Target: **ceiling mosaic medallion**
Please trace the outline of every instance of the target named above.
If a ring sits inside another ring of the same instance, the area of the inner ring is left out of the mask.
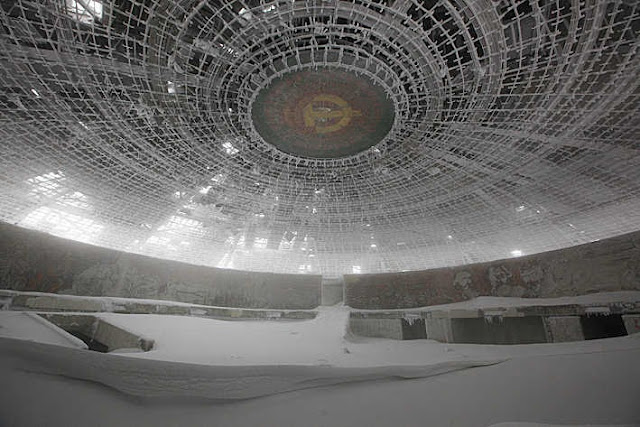
[[[289,154],[315,158],[339,158],[356,154],[377,144],[389,133],[394,121],[394,106],[383,88],[365,76],[334,69],[320,69],[299,71],[285,74],[260,91],[252,105],[252,118],[255,129],[266,142]]]

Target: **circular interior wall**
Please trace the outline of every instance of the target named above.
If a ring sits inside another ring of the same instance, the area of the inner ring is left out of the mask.
[[[318,158],[337,158],[356,154],[380,142],[390,132],[394,119],[394,111],[393,104],[381,86],[377,85],[368,77],[344,71],[332,69],[321,69],[317,70],[306,70],[289,73],[276,79],[268,86],[260,91],[252,105],[252,118],[254,127],[264,140],[289,154]]]

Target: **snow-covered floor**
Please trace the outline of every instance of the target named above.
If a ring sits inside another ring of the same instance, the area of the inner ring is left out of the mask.
[[[186,397],[144,398],[133,396],[95,382],[19,369],[7,369],[7,359],[0,359],[0,373],[3,385],[0,391],[0,424],[6,426],[328,426],[486,426],[498,423],[521,422],[572,425],[640,425],[640,365],[640,350],[626,350],[573,355],[520,357],[495,365],[458,371],[426,378],[408,380],[390,377],[374,380],[317,387],[226,403]]]
[[[569,354],[640,348],[640,337],[626,340],[598,340],[573,343],[510,345],[445,344],[430,340],[397,341],[385,339],[350,336],[347,329],[349,309],[341,306],[329,307],[319,307],[317,319],[302,321],[232,321],[180,316],[148,315],[132,315],[108,313],[98,314],[102,319],[135,333],[156,340],[154,351],[130,355],[133,357],[209,365],[313,365],[343,367],[421,366],[450,361],[487,360],[491,361],[523,356]]]
[[[406,341],[353,337],[346,331],[349,309],[340,306],[319,308],[317,319],[302,321],[228,321],[183,316],[98,314],[104,320],[156,341],[154,350],[144,353],[103,354],[54,344],[34,335],[22,324],[20,334],[15,334],[16,312],[0,311],[0,426],[411,426],[482,426],[579,425],[640,425],[640,334],[617,338],[569,343],[500,346],[492,345],[444,344],[429,340]]]

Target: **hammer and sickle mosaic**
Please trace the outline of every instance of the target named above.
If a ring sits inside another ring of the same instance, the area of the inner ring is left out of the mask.
[[[339,96],[327,94],[322,94],[314,97],[303,109],[303,117],[306,128],[314,128],[316,133],[323,134],[339,131],[348,125],[353,117],[362,116],[361,111],[352,109],[348,103]]]
[[[259,91],[251,106],[251,115],[254,128],[266,143],[286,153],[312,158],[339,158],[354,155],[365,151],[382,140],[389,132],[394,122],[394,104],[383,87],[367,77],[336,69],[326,68],[312,70],[308,69],[288,73],[275,79]]]

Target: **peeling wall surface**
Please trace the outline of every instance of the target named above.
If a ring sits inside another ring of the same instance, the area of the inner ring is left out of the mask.
[[[320,303],[321,293],[321,276],[246,272],[212,268],[159,259],[83,244],[20,228],[0,222],[0,288],[27,291],[34,291],[93,296],[108,296],[171,300],[190,303],[223,306],[258,308],[305,309],[317,307]]]
[[[571,296],[591,293],[640,289],[640,231],[621,236],[570,248],[523,257],[484,263],[429,270],[398,273],[361,275],[345,275],[345,303],[353,308],[370,309],[386,309],[418,307],[463,301],[479,296],[522,297],[526,298]]]

